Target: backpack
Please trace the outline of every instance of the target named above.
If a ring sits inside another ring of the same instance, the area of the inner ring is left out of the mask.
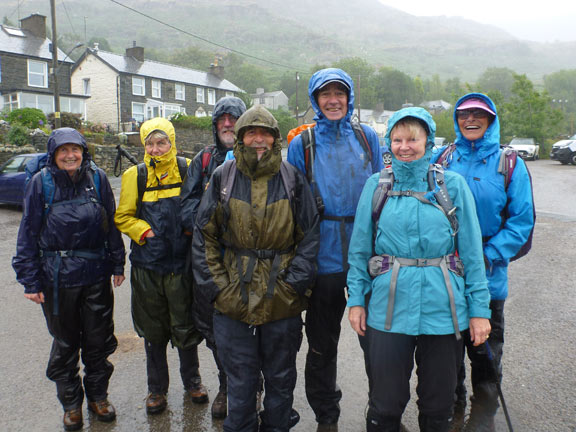
[[[375,243],[378,221],[382,211],[387,201],[390,196],[410,196],[415,198],[424,203],[433,205],[442,211],[449,221],[453,231],[452,236],[456,237],[459,227],[458,221],[456,215],[456,209],[448,193],[444,179],[444,170],[440,164],[430,164],[427,177],[428,185],[428,192],[418,192],[410,190],[402,191],[393,191],[394,175],[392,167],[388,167],[381,170],[378,184],[373,194],[372,203],[373,243]]]
[[[500,157],[497,172],[504,176],[504,183],[505,189],[507,192],[517,161],[518,155],[517,151],[510,147],[505,147],[500,150]],[[527,166],[526,168],[530,181],[530,186],[532,194],[532,208],[534,224],[526,241],[521,247],[515,256],[509,260],[514,261],[526,255],[531,249],[534,230],[535,227],[536,215],[531,176]],[[450,144],[441,153],[436,162],[437,164],[441,164],[444,168],[448,167],[453,157],[453,153],[456,148],[456,144]],[[509,216],[507,204],[502,213],[502,222],[501,227],[503,227]]]
[[[215,145],[210,145],[205,147],[203,152],[202,155],[202,177],[208,177],[208,169],[211,159],[213,155],[213,152],[216,147]]]
[[[25,166],[25,173],[26,175],[24,184],[24,188],[27,186],[32,177],[44,167],[47,163],[49,154],[45,153],[38,157],[30,159]]]
[[[42,188],[44,199],[44,215],[46,216],[49,212],[52,206],[57,204],[53,204],[53,201],[55,193],[55,187],[53,177],[44,162],[44,166],[40,168]],[[100,184],[101,182],[99,172],[95,163],[91,159],[89,169],[86,170],[86,174],[91,184],[93,185],[98,197],[98,202],[101,202]],[[28,176],[28,163],[26,166],[26,172]],[[68,202],[69,201],[61,201],[63,202]]]
[[[138,195],[137,206],[135,216],[136,218],[140,218],[141,211],[141,207],[143,196],[146,191],[161,190],[176,188],[181,186],[187,175],[187,167],[188,169],[186,158],[181,156],[176,156],[179,173],[181,178],[181,182],[170,184],[147,187],[147,179],[148,171],[145,163],[139,163],[137,166],[137,181]]]

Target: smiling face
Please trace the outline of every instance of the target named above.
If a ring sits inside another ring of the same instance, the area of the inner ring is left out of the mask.
[[[460,131],[465,138],[470,141],[476,141],[482,138],[491,122],[491,114],[484,110],[479,108],[475,108],[471,109],[456,110],[457,121]]]
[[[161,156],[169,151],[171,147],[171,143],[169,139],[166,135],[161,133],[154,132],[146,139],[145,146],[145,150],[150,156],[154,156],[158,157]]]
[[[67,172],[71,177],[80,168],[83,158],[83,147],[77,144],[68,143],[59,146],[56,150],[54,155],[54,159],[56,164],[58,168]]]
[[[234,128],[237,118],[232,115],[228,113],[224,113],[218,118],[216,122],[217,134],[219,139],[222,144],[228,148],[232,148],[235,140]]]
[[[263,127],[253,126],[255,127],[248,127],[244,133],[242,138],[244,146],[248,147],[255,148],[258,156],[258,160],[260,160],[266,151],[271,150],[274,142],[275,138],[271,130]]]
[[[336,121],[345,117],[348,109],[348,93],[346,87],[342,84],[335,82],[333,82],[320,89],[317,94],[316,100],[321,111],[328,120]]]
[[[391,145],[391,150],[397,160],[405,162],[411,162],[419,159],[424,156],[426,150],[427,134],[423,127],[415,121],[413,122],[401,122],[396,124],[393,128],[390,135]]]

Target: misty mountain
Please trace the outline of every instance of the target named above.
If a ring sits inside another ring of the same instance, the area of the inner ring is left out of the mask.
[[[58,33],[76,41],[83,41],[95,36],[107,39],[115,52],[122,52],[135,41],[138,45],[159,50],[171,50],[193,45],[205,50],[223,54],[228,52],[224,47],[287,66],[293,70],[308,71],[314,65],[331,63],[345,57],[362,57],[377,67],[387,66],[399,69],[413,76],[429,77],[435,73],[444,78],[457,77],[465,81],[475,80],[487,67],[507,67],[538,82],[543,75],[562,69],[576,68],[576,42],[538,43],[518,40],[499,28],[456,17],[417,17],[382,4],[376,0],[292,0],[288,2],[284,0],[94,0],[63,0],[57,4]],[[24,17],[35,11],[50,17],[48,0],[29,0],[20,6],[19,16]],[[4,12],[11,21],[17,21],[18,0],[3,0]],[[185,32],[163,25],[160,20]],[[216,46],[200,39],[208,40],[220,46]],[[247,60],[266,65],[253,59]]]

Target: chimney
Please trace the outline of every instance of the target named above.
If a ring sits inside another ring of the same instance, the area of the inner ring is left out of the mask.
[[[136,41],[133,41],[133,45],[131,48],[127,48],[126,51],[126,57],[132,57],[141,62],[144,62],[144,48],[136,45]]]
[[[94,51],[96,53],[98,53],[99,49],[99,44],[98,42],[94,42],[93,52]]]
[[[218,63],[221,61],[221,58],[217,56],[214,61],[210,66],[209,73],[213,75],[214,75],[220,79],[224,79],[224,67]]]
[[[46,17],[42,15],[38,14],[33,14],[29,16],[20,20],[20,25],[21,29],[31,32],[34,36],[42,39],[46,39]]]

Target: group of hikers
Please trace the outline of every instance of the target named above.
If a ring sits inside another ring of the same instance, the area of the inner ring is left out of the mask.
[[[500,149],[500,125],[495,104],[484,94],[469,93],[456,102],[454,111],[455,143],[439,151],[434,146],[436,124],[426,109],[412,107],[399,110],[389,119],[385,140],[393,155],[391,166],[384,167],[378,137],[371,127],[353,122],[354,90],[350,76],[340,69],[330,68],[317,71],[309,80],[309,100],[316,115],[314,126],[298,134],[289,145],[287,162],[282,160],[282,139],[276,118],[261,105],[247,109],[241,99],[227,96],[217,101],[213,113],[214,144],[208,145],[191,160],[177,155],[174,126],[164,117],[143,122],[139,133],[145,149],[144,161],[123,173],[118,209],[106,174],[92,162],[84,137],[73,128],[54,129],[48,140],[48,163],[27,185],[13,266],[27,298],[41,305],[53,342],[47,369],[64,410],[64,429],[77,430],[83,427],[83,399],[97,421],[114,421],[117,412],[108,399],[108,384],[114,368],[107,358],[117,349],[113,320],[113,289],[124,281],[125,250],[120,232],[131,238],[131,306],[134,329],[144,340],[148,389],[146,412],[152,416],[166,410],[169,381],[167,343],[178,349],[182,384],[193,402],[203,404],[210,398],[199,373],[198,346],[204,339],[218,367],[219,388],[210,410],[228,432],[285,432],[300,421],[292,401],[297,378],[296,359],[305,329],[308,345],[304,376],[306,396],[315,416],[318,432],[338,431],[342,393],[337,383],[338,344],[346,306],[351,326],[358,336],[368,381],[369,399],[365,427],[368,432],[404,431],[401,418],[410,397],[410,377],[416,360],[418,421],[421,432],[494,431],[504,338],[504,304],[508,293],[507,266],[529,239],[535,222],[529,174],[522,160]],[[470,358],[472,390],[470,414],[466,419],[465,353]],[[82,381],[79,374],[80,355],[85,368]]]

